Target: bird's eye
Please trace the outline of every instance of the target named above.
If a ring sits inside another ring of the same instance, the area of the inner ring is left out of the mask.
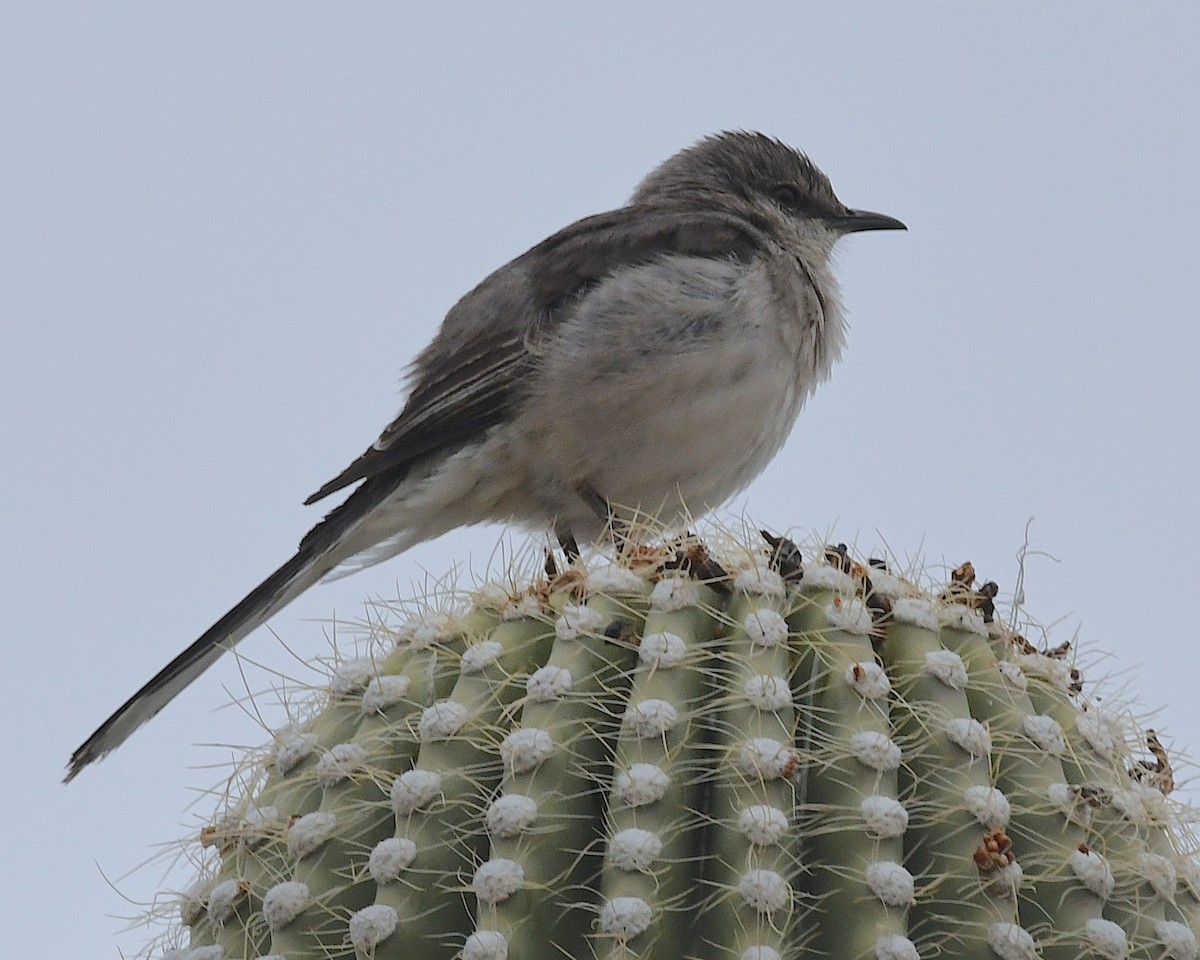
[[[783,183],[771,188],[770,195],[776,202],[786,209],[795,210],[801,206],[802,198],[798,189],[791,184]]]

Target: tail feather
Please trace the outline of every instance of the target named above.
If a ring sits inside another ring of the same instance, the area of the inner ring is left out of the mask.
[[[320,562],[323,557],[299,551],[268,577],[153,677],[123,704],[72,754],[63,783],[69,782],[87,765],[100,759],[120,745],[137,729],[152,718],[226,652],[320,579],[333,564]]]
[[[370,479],[305,535],[297,552],[129,698],[72,754],[63,783],[69,782],[85,767],[116,749],[138,728],[152,718],[226,652],[348,558],[370,546],[375,537],[363,542],[363,525],[369,525],[376,509],[387,502],[407,473],[406,467]]]

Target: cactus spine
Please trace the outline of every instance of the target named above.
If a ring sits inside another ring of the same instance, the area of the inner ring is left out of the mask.
[[[622,565],[577,567],[514,590],[485,588],[457,615],[427,614],[373,645],[366,658],[343,664],[319,710],[278,734],[245,795],[231,800],[202,835],[208,866],[183,902],[174,957],[188,960],[359,957],[381,960],[480,960],[713,958],[717,960],[930,960],[938,956],[1008,960],[1144,957],[1195,960],[1200,897],[1194,852],[1161,744],[1097,708],[1057,652],[1037,652],[993,617],[994,584],[977,588],[966,565],[938,595],[833,549],[803,563],[792,543],[769,537],[770,547],[729,547],[716,563],[696,541],[639,553]]]

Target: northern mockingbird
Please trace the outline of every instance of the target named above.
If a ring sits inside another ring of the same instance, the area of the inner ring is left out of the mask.
[[[667,524],[721,504],[748,484],[780,449],[809,393],[826,378],[844,343],[844,323],[829,253],[840,236],[857,231],[905,229],[896,218],[845,207],[822,172],[795,149],[759,133],[729,132],[709,137],[671,157],[645,178],[625,206],[572,223],[496,271],[450,309],[434,339],[413,361],[407,404],[369,449],[305,501],[310,504],[351,486],[358,486],[302,539],[298,551],[121,706],[70,758],[66,781],[115,748],[239,641],[328,573],[372,565],[460,525],[502,520],[553,531],[570,554],[577,540],[595,540],[612,520],[638,512]]]

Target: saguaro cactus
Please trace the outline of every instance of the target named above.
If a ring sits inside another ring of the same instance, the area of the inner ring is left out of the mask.
[[[183,901],[176,956],[190,959],[354,957],[385,959],[692,958],[855,960],[1154,958],[1194,960],[1200,909],[1200,876],[1165,752],[1154,735],[1098,708],[1060,650],[1038,651],[993,616],[994,584],[977,585],[967,564],[936,594],[834,548],[804,559],[789,541],[768,536],[760,545],[723,548],[715,561],[697,541],[541,576],[521,589],[483,587],[457,613],[427,613],[381,638],[363,659],[343,663],[313,716],[278,733],[273,746],[201,837],[208,866]]]

